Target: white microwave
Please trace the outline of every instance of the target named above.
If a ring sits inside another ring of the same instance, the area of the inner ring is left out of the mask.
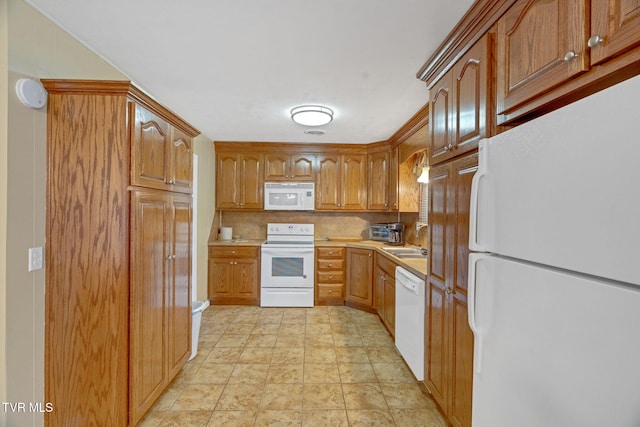
[[[315,194],[315,184],[311,182],[265,182],[264,186],[264,210],[299,210],[310,211],[314,210]]]

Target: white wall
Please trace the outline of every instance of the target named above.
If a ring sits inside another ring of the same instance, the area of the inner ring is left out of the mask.
[[[29,247],[44,246],[45,234],[46,158],[46,109],[34,110],[21,105],[15,94],[15,83],[20,78],[62,78],[126,80],[127,76],[109,64],[52,22],[21,0],[0,0],[0,76],[4,86],[0,96],[0,359],[0,402],[42,402],[44,398],[44,295],[45,271],[27,272],[27,255]],[[202,181],[199,186],[203,195],[199,198],[198,227],[196,239],[200,245],[208,239],[211,217],[205,214],[213,215],[211,171],[205,165],[213,163],[213,146],[206,137],[201,136],[196,141],[196,150],[200,158]],[[43,416],[39,413],[5,413],[0,406],[0,424],[14,427],[43,425]],[[199,285],[198,296],[206,295],[206,260],[199,263]],[[206,248],[199,251],[200,256],[206,256]]]

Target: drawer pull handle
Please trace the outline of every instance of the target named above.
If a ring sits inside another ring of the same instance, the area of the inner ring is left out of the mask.
[[[570,50],[565,54],[564,59],[565,62],[569,62],[573,60],[578,56],[576,52],[572,50]]]
[[[589,38],[587,43],[590,48],[593,48],[603,43],[604,41],[604,39],[599,35],[593,35],[593,36]]]

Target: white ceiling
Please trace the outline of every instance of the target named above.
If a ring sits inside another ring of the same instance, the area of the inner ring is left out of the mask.
[[[428,101],[426,86],[414,75],[471,5],[472,0],[204,0],[179,1],[167,0],[26,0],[31,4],[116,67],[142,88],[213,140],[252,141],[364,143],[386,140]],[[322,136],[304,135],[305,128],[291,121],[288,112],[294,105],[320,103],[336,110],[333,122],[320,128],[327,132]]]

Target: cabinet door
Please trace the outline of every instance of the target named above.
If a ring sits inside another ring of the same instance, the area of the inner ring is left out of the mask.
[[[193,151],[192,147],[193,141],[186,133],[176,128],[172,128],[171,137],[169,144],[171,168],[168,184],[170,184],[170,190],[182,192],[191,192],[192,188],[193,172]]]
[[[289,177],[297,181],[313,181],[315,178],[315,168],[314,166],[315,160],[314,156],[296,155],[292,155],[290,159],[290,172]]]
[[[240,204],[239,173],[239,157],[237,154],[223,153],[217,153],[217,159],[216,182],[216,205],[217,209],[235,208]]]
[[[389,172],[388,195],[388,203],[391,210],[399,210],[399,204],[400,206],[399,197],[400,175],[399,156],[399,147],[396,147],[389,152]]]
[[[448,201],[450,182],[450,164],[443,164],[430,169],[429,196],[429,272],[427,284],[428,302],[426,309],[427,325],[425,374],[426,372],[426,385],[440,406],[446,411],[447,406],[446,397],[447,372],[448,368],[446,306],[448,282],[447,271],[450,262],[448,258],[450,253],[447,249],[448,239],[451,234],[447,229]]]
[[[389,210],[389,194],[390,156],[390,152],[379,152],[379,153],[368,154],[368,209],[373,210]]]
[[[451,275],[449,298],[447,305],[448,316],[447,321],[450,326],[449,339],[449,355],[451,363],[449,371],[450,384],[449,391],[450,395],[449,418],[455,426],[471,426],[472,379],[473,375],[473,335],[468,323],[467,311],[469,219],[469,213],[471,182],[477,168],[478,155],[474,154],[458,160],[453,163],[451,177],[454,183],[451,187],[450,205],[453,209],[452,215],[447,216],[453,220],[451,228],[454,234],[449,248],[452,252]]]
[[[259,259],[246,259],[238,258],[234,260],[233,271],[234,297],[241,299],[251,300],[257,302],[258,298],[259,276]]]
[[[595,65],[640,44],[640,5],[637,0],[615,0],[601,1],[593,0],[591,4],[591,50],[591,64]],[[602,41],[596,41],[598,36]]]
[[[452,74],[449,72],[438,81],[430,91],[430,108],[429,112],[430,116],[429,124],[431,137],[429,140],[429,164],[433,165],[445,160],[450,157],[449,151],[454,136],[450,133],[454,131],[452,121],[453,98],[452,91]]]
[[[395,278],[385,274],[384,289],[384,301],[383,305],[384,313],[384,322],[392,335],[395,336]]]
[[[131,129],[132,157],[131,181],[133,185],[161,189],[166,188],[167,174],[170,165],[168,148],[169,135],[170,130],[167,122],[138,104],[130,103]]]
[[[367,206],[367,192],[366,155],[344,155],[341,168],[341,199],[339,203],[339,208],[347,210],[365,210]]]
[[[132,274],[130,302],[131,306],[130,315],[130,418],[137,421],[153,403],[163,390],[168,381],[167,357],[166,348],[165,294],[166,290],[165,278],[170,266],[169,256],[171,249],[165,237],[169,235],[167,227],[171,217],[170,201],[164,194],[136,191],[132,193],[132,249],[131,256]]]
[[[346,300],[363,308],[371,309],[373,305],[373,251],[367,249],[347,248],[347,291]]]
[[[209,298],[213,301],[215,301],[233,297],[233,291],[232,260],[228,258],[210,258],[208,265],[208,278],[209,290],[208,288]]]
[[[168,332],[168,349],[169,377],[173,378],[180,370],[191,354],[191,271],[192,202],[190,196],[174,196],[172,201],[173,219],[171,226],[171,245],[169,266],[170,277],[167,283],[167,294],[166,303]]]
[[[334,210],[338,208],[339,200],[340,166],[340,156],[336,155],[327,155],[319,158],[318,163],[318,170],[316,184],[316,209],[321,210]]]
[[[453,91],[454,95],[453,122],[453,142],[450,152],[452,157],[468,152],[477,147],[479,140],[486,135],[487,121],[491,120],[489,97],[491,80],[488,74],[492,38],[488,35],[484,35],[461,59],[457,61],[452,70],[453,74]]]
[[[263,197],[264,189],[264,184],[262,172],[262,165],[263,159],[261,154],[245,154],[240,157],[240,169],[239,184],[241,191],[240,208],[247,209],[264,209]]]
[[[288,179],[290,174],[289,167],[289,155],[281,153],[265,154],[265,181],[283,181]]]
[[[589,58],[585,50],[589,26],[589,0],[522,0],[515,3],[497,23],[497,114],[507,113],[531,99],[563,83],[572,77],[587,70],[589,66]]]

